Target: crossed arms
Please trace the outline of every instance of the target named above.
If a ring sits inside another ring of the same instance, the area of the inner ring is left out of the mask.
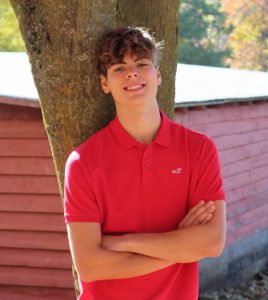
[[[189,212],[179,224],[177,230],[163,233],[129,234],[120,236],[102,235],[99,223],[82,223],[76,222],[67,224],[67,229],[71,252],[73,260],[80,277],[84,281],[90,281],[110,279],[128,278],[147,274],[159,270],[177,263],[184,263],[197,261],[206,257],[214,257],[220,255],[224,246],[226,230],[226,214],[225,201],[219,199],[218,201],[200,202],[194,207]]]

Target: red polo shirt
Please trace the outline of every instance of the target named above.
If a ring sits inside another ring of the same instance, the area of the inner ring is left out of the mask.
[[[152,143],[147,146],[137,141],[126,132],[117,118],[71,153],[66,164],[65,183],[65,222],[100,222],[104,234],[127,233],[164,232],[176,229],[180,221],[191,207],[201,200],[215,200],[224,199],[219,162],[216,148],[212,141],[204,135],[193,131],[174,123],[161,112],[161,125],[157,135]],[[196,300],[198,296],[198,266],[196,262],[184,264],[178,263],[158,271],[142,276],[125,279],[117,279],[88,282],[80,281],[82,293],[79,299],[96,300]]]

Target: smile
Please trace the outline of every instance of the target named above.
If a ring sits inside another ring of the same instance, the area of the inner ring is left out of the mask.
[[[144,87],[146,85],[144,84],[138,84],[136,85],[128,86],[124,88],[125,90],[132,91],[138,90]]]

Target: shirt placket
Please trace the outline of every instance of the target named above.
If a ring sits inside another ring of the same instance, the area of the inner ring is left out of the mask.
[[[153,148],[153,144],[152,144],[146,148],[143,153],[142,160],[142,205],[142,220],[143,228],[145,232],[150,230],[150,222],[151,224],[150,215],[150,207],[153,203],[152,204],[153,199],[151,199],[151,190],[153,187],[153,163],[152,156]]]

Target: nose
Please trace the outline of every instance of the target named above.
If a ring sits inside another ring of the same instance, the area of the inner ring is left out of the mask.
[[[129,68],[128,72],[127,73],[127,78],[129,79],[133,78],[137,78],[139,75],[139,74],[136,68],[132,67],[134,68]]]

